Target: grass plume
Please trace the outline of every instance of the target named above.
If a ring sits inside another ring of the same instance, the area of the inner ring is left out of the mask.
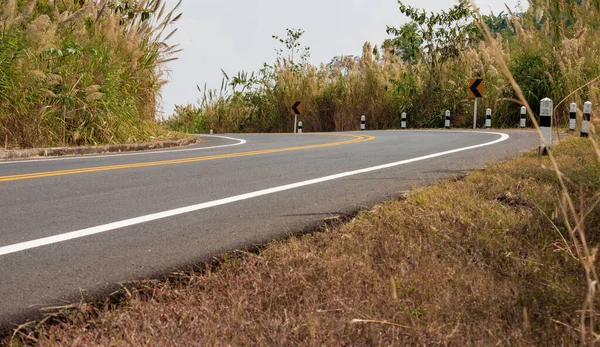
[[[181,15],[174,9],[165,11],[161,0],[148,0],[139,2],[123,1],[99,1],[0,0],[2,11],[0,25],[0,138],[5,139],[7,147],[20,147],[99,144],[145,141],[166,135],[156,122],[156,112],[166,62],[175,58],[178,48],[165,42],[173,25]],[[157,7],[163,8],[157,16]]]

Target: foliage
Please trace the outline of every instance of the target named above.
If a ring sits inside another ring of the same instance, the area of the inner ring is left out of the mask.
[[[360,116],[366,115],[369,129],[381,129],[399,126],[399,115],[407,111],[409,127],[442,127],[444,110],[451,110],[453,127],[472,127],[473,104],[467,95],[468,78],[480,77],[485,79],[485,96],[479,103],[481,109],[493,108],[493,126],[514,126],[518,123],[521,104],[506,77],[501,73],[493,52],[475,25],[472,9],[463,1],[447,10],[436,13],[428,13],[399,3],[400,11],[410,20],[399,28],[387,27],[391,37],[378,48],[366,43],[360,56],[336,56],[328,64],[312,65],[298,59],[303,31],[288,29],[286,38],[275,37],[283,47],[274,63],[264,65],[263,69],[243,80],[225,78],[222,90],[209,93],[210,103],[204,97],[199,106],[203,111],[202,116],[210,126],[221,132],[242,131],[288,132],[294,128],[288,109],[293,100],[301,99],[306,113],[300,117],[306,131],[358,130]],[[597,0],[583,2],[551,0],[533,1],[526,11],[516,14],[512,12],[486,15],[481,18],[490,28],[527,100],[536,112],[541,98],[550,97],[556,102],[556,123],[562,125],[568,121],[568,104],[575,102],[581,105],[587,99],[597,105],[600,96],[597,82],[588,83],[600,75],[600,39],[595,28],[600,25],[600,11]],[[479,117],[479,126],[483,125],[484,117]]]
[[[504,35],[509,36],[513,34],[510,25],[510,18],[507,13],[501,12],[496,16],[493,12],[488,15],[483,15],[482,17],[483,21],[492,33],[495,33]]]
[[[47,0],[0,0],[0,139],[11,147],[99,144],[149,140],[164,133],[154,121],[160,88],[164,83],[161,77],[164,63],[174,58],[177,48],[164,42],[173,34],[165,31],[181,17],[166,9],[166,5],[160,0],[137,1],[123,0],[116,1],[70,0],[51,2]]]
[[[202,116],[202,110],[196,106],[188,104],[184,106],[180,105],[175,105],[175,113],[170,121],[166,123],[168,128],[170,129],[192,134],[205,133],[207,130],[206,122]]]
[[[399,28],[387,26],[387,33],[396,37],[390,42],[402,44],[409,42],[408,51],[420,49],[421,57],[430,67],[432,73],[437,72],[436,68],[442,65],[447,61],[458,56],[473,43],[479,29],[472,23],[473,11],[468,0],[462,0],[447,11],[442,11],[438,13],[428,13],[424,10],[420,10],[406,5],[400,0],[398,0],[400,12],[411,20],[410,22]]]
[[[286,47],[288,53],[288,57],[284,58],[284,53],[283,49],[276,49],[277,54],[279,59],[287,59],[290,63],[294,65],[296,68],[306,63],[310,57],[310,47],[303,47],[300,42],[300,39],[305,32],[304,30],[298,29],[292,29],[286,28],[286,37],[284,38],[280,37],[276,35],[273,35],[272,38],[278,41]],[[296,58],[299,57],[300,61],[296,63]]]
[[[520,86],[528,102],[533,108],[536,115],[539,111],[539,107],[541,99],[552,94],[553,85],[552,87],[551,75],[546,72],[552,71],[552,67],[547,65],[549,61],[544,59],[538,52],[521,52],[513,57],[511,68],[511,72],[515,77],[517,82]]]
[[[397,28],[388,27],[387,31],[389,35],[392,33],[396,36],[392,39],[387,39],[383,46],[389,49],[393,49],[395,54],[402,57],[403,61],[414,62],[418,62],[422,57],[422,47],[424,43],[424,38],[419,32],[419,26],[416,22],[412,21],[396,29]]]
[[[599,95],[598,83],[593,81],[600,76],[600,57],[595,53],[600,47],[600,38],[593,28],[600,24],[600,8],[597,0],[581,2],[552,0],[547,2],[534,1],[526,12],[518,16],[511,13],[511,25],[516,35],[505,39],[506,54],[510,62],[510,69],[535,112],[539,107],[539,100],[545,97],[553,98],[556,109],[556,121],[560,124],[565,124],[568,120],[568,105],[572,102],[582,105],[584,101],[589,100],[598,105]],[[511,90],[505,94],[510,98],[515,98],[516,94]],[[518,117],[515,111],[513,119]]]

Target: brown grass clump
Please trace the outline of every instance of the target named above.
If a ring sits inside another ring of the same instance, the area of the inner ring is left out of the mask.
[[[317,233],[270,244],[257,254],[239,252],[221,257],[218,266],[192,273],[175,275],[167,281],[144,281],[127,294],[119,305],[91,306],[85,303],[54,325],[42,325],[32,332],[17,332],[14,341],[27,344],[52,345],[369,345],[571,345],[583,342],[579,333],[580,309],[587,292],[586,277],[573,246],[556,197],[561,195],[561,188],[547,158],[540,167],[537,155],[527,155],[469,175],[465,179],[414,190],[403,200],[390,201],[360,215],[349,223]],[[592,205],[600,186],[600,166],[590,141],[570,137],[554,149],[555,158],[574,189],[569,190],[580,209],[593,208],[586,221],[587,242],[591,246],[600,242],[600,207]]]

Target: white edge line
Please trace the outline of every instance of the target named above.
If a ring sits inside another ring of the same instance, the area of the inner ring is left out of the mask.
[[[12,160],[0,161],[0,165],[7,164],[27,163],[67,160],[77,160],[107,158],[130,156],[147,155],[154,154],[173,153],[205,150],[229,147],[242,145],[248,142],[245,140],[225,136],[211,135],[200,135],[203,137],[213,137],[236,141],[239,142],[232,144],[207,147],[199,147],[193,148],[177,149],[154,151],[149,151],[115,154],[74,156],[55,158],[48,158],[25,160]]]
[[[499,139],[486,143],[432,154],[377,166],[341,173],[323,177],[253,192],[212,201],[175,209],[129,219],[89,228],[11,245],[0,247],[0,256],[71,240],[148,222],[210,208],[249,199],[316,184],[347,177],[385,169],[452,154],[469,150],[493,145],[504,141],[510,138],[508,134],[492,132],[472,132],[500,135]]]

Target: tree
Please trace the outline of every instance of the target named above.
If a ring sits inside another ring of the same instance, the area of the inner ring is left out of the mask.
[[[298,69],[303,65],[307,63],[310,56],[310,47],[301,45],[300,40],[305,31],[300,29],[292,29],[286,28],[286,37],[284,38],[280,37],[276,35],[272,35],[273,38],[283,44],[284,44],[288,52],[287,61],[293,66]],[[276,49],[279,58],[283,57],[283,49]],[[296,58],[300,57],[300,61],[296,63]]]
[[[413,100],[421,106],[415,111],[424,119],[423,124],[429,126],[442,124],[442,116],[438,111],[446,107],[443,85],[445,81],[442,73],[445,63],[460,56],[461,52],[468,49],[478,39],[480,32],[474,22],[474,12],[468,0],[461,0],[450,9],[436,13],[414,8],[403,4],[402,0],[398,0],[400,12],[409,18],[410,22],[398,28],[387,26],[387,34],[395,36],[383,45],[387,52],[392,51],[404,60],[412,63],[411,65],[423,65],[428,72],[423,78],[423,84],[419,94]],[[396,83],[396,88],[401,89],[405,87],[400,83]]]
[[[398,28],[387,26],[387,33],[395,37],[390,41],[395,46],[397,54],[401,55],[405,60],[420,59],[427,63],[434,78],[439,67],[447,61],[458,56],[462,50],[466,49],[479,35],[479,30],[473,22],[474,13],[468,0],[462,0],[447,11],[442,11],[438,13],[428,13],[422,9],[417,9],[403,4],[401,0],[398,0],[400,12],[409,18],[410,22]]]
[[[509,23],[510,23],[510,19],[507,13],[501,12],[496,16],[492,11],[489,15],[483,15],[482,18],[484,22],[489,29],[492,34],[498,33],[504,36],[510,35],[514,34]]]
[[[413,21],[411,21],[398,29],[389,27],[388,26],[387,33],[395,35],[394,39],[388,40],[384,43],[385,48],[389,47],[393,49],[394,53],[399,56],[405,61],[414,62],[422,58],[421,53],[421,48],[424,43],[423,37],[419,34],[419,27],[417,23]]]

